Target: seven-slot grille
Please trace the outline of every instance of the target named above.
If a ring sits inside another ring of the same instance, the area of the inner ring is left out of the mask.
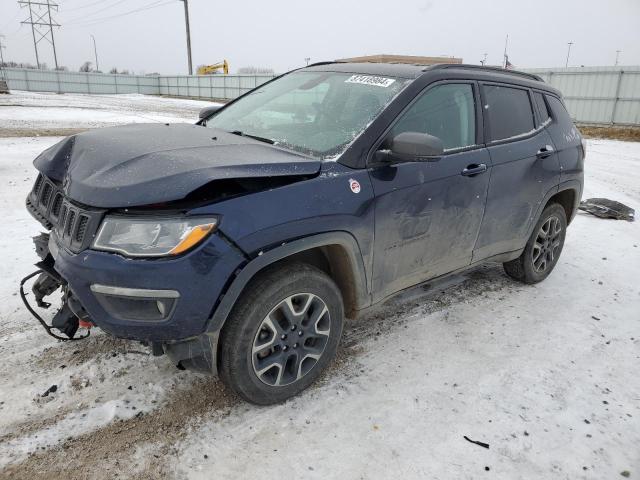
[[[58,185],[41,174],[39,174],[32,190],[26,200],[28,211],[46,228],[54,231],[60,242],[72,252],[77,253],[89,247],[96,233],[103,215],[104,211],[79,206],[67,199]]]

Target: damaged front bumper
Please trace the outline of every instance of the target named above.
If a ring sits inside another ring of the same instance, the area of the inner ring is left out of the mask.
[[[56,231],[36,237],[36,249],[43,260],[37,265],[43,272],[34,285],[35,298],[40,306],[47,306],[43,298],[59,287],[63,288],[63,305],[48,330],[53,327],[73,337],[80,321],[96,326],[116,337],[142,341],[153,346],[154,353],[168,353],[175,363],[188,368],[215,371],[215,348],[218,333],[208,331],[208,322],[214,311],[216,304],[228,281],[245,260],[244,254],[219,235],[213,234],[202,245],[186,254],[175,258],[143,259],[126,258],[118,254],[90,250],[74,253],[58,242]],[[72,318],[70,328],[54,321],[60,315]]]

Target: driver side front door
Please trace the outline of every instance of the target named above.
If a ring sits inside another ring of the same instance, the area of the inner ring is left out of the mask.
[[[369,170],[375,194],[375,224],[373,282],[374,302],[398,291],[426,280],[469,265],[484,212],[491,166],[488,151],[482,144],[481,119],[477,106],[479,102],[477,85],[473,82],[446,82],[429,87],[405,110],[386,137],[388,139],[400,133],[409,131],[425,133],[438,137],[444,142],[445,154],[436,160],[409,162],[373,167]]]

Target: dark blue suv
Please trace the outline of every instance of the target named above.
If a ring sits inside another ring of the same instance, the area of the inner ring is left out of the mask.
[[[96,326],[115,336],[143,341],[157,354],[166,354],[180,367],[216,372],[234,390],[249,401],[264,404],[282,401],[310,385],[334,357],[345,319],[403,289],[489,260],[503,262],[507,275],[529,284],[541,281],[552,271],[562,251],[566,229],[581,199],[585,148],[558,91],[531,74],[465,65],[414,65],[328,62],[289,72],[224,106],[205,109],[196,125],[135,125],[96,130],[69,137],[38,156],[34,163],[40,173],[27,201],[28,210],[50,231],[34,239],[41,259],[32,289],[38,306],[47,307],[44,297],[61,288],[64,303],[48,325],[25,300],[26,305],[56,339],[77,338],[78,328]]]

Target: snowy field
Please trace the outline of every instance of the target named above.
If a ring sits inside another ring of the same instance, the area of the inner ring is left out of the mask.
[[[277,407],[256,407],[238,400],[215,379],[175,369],[165,357],[153,357],[137,343],[117,340],[96,332],[85,342],[59,343],[47,336],[25,310],[17,294],[19,279],[32,271],[36,257],[29,238],[41,229],[24,209],[24,199],[36,176],[30,162],[38,153],[60,139],[55,137],[0,137],[0,251],[4,251],[0,284],[0,459],[0,479],[142,478],[237,479],[245,478],[436,479],[488,478],[507,479],[593,479],[640,478],[640,225],[578,214],[568,231],[564,252],[553,274],[542,284],[526,287],[507,278],[499,265],[489,265],[432,285],[413,288],[360,319],[348,322],[338,359],[323,380],[299,396]],[[44,95],[21,93],[0,99],[0,115],[0,128],[80,128],[129,121],[193,121],[205,103],[134,96]],[[585,197],[609,197],[640,210],[640,143],[593,140],[588,142]],[[465,441],[464,436],[490,444],[489,450]],[[56,391],[44,395],[55,384]]]
[[[213,103],[193,100],[164,98],[137,94],[119,95],[106,95],[60,94],[16,91],[9,95],[0,95],[0,130],[19,132],[27,135],[32,131],[36,133],[43,130],[80,129],[92,128],[130,123],[179,122],[195,122],[198,117],[198,110]]]

